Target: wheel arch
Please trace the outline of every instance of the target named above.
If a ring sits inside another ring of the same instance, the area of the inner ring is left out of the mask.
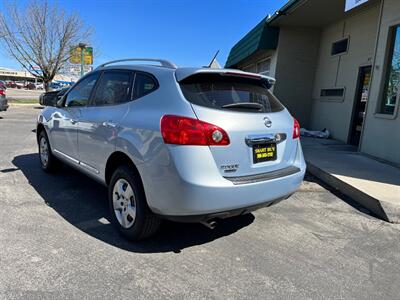
[[[42,123],[38,123],[37,127],[36,128],[36,137],[37,141],[39,140],[39,136],[42,131],[45,131],[47,135],[47,133],[45,127]]]
[[[135,174],[139,180],[142,187],[143,189],[143,182],[140,174],[139,171],[134,163],[130,157],[126,154],[120,151],[115,151],[117,152],[112,153],[108,159],[106,163],[104,180],[105,180],[106,185],[108,186],[111,180],[111,178],[114,172],[119,166],[123,165],[127,165],[132,168],[132,170]]]

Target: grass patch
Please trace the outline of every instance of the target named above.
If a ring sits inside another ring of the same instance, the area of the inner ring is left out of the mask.
[[[13,99],[8,99],[9,104],[10,103],[23,104],[39,104],[39,100],[37,99],[25,99],[11,98]]]

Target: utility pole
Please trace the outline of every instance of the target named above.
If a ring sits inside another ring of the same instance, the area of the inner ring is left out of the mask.
[[[81,78],[84,74],[84,51],[86,47],[86,44],[82,43],[79,43],[79,47],[81,50]]]

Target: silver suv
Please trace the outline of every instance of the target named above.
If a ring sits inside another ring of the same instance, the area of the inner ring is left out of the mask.
[[[61,161],[72,166],[108,187],[109,205],[113,222],[124,235],[133,240],[143,239],[154,234],[163,218],[186,222],[200,222],[212,228],[216,220],[247,213],[264,206],[269,206],[292,195],[299,187],[303,179],[306,167],[299,138],[300,125],[269,90],[274,83],[274,79],[256,74],[227,69],[195,68],[179,68],[166,60],[130,59],[128,61],[155,61],[161,65],[115,65],[116,61],[104,64],[82,78],[61,98],[56,107],[46,107],[38,117],[37,136],[41,165],[44,171],[53,171]]]

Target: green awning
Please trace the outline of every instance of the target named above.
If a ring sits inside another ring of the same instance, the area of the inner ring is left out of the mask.
[[[244,37],[232,48],[228,57],[225,67],[230,68],[235,67],[238,63],[252,55],[261,50],[273,50],[277,48],[278,41],[279,35],[279,28],[275,27],[271,27],[267,25],[267,18],[265,18]]]

